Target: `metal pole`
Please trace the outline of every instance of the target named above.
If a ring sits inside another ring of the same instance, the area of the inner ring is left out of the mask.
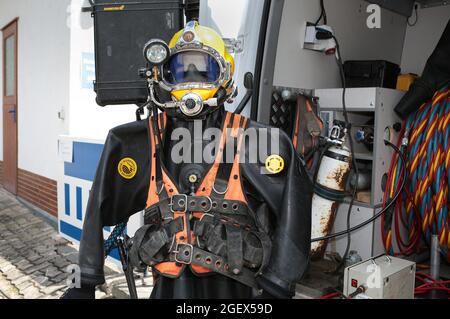
[[[129,263],[125,245],[125,240],[122,236],[117,239],[117,248],[118,248],[123,270],[126,277],[127,284],[129,291],[130,295],[130,299],[138,299],[138,297],[134,276],[133,269],[131,265]]]
[[[439,239],[437,235],[432,235],[431,242],[430,264],[431,267],[430,272],[431,277],[432,277],[437,281],[441,280],[440,279],[440,246]]]

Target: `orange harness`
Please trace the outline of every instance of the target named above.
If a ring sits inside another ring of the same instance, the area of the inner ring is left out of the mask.
[[[138,244],[148,248],[151,253],[139,255],[150,256],[145,263],[150,265],[157,274],[172,278],[178,278],[188,264],[195,274],[200,275],[216,272],[235,279],[247,285],[255,287],[254,278],[255,273],[248,269],[262,268],[268,261],[270,250],[270,241],[267,235],[259,231],[253,214],[250,210],[243,190],[240,171],[241,149],[243,145],[244,133],[248,123],[244,117],[227,112],[222,126],[222,132],[214,161],[195,193],[190,195],[180,194],[179,189],[160,159],[160,144],[155,133],[156,127],[155,121],[150,120],[151,162],[151,172],[146,214],[146,224],[151,225],[145,230],[151,234],[146,236],[147,244],[143,238]],[[228,155],[230,144],[233,148],[234,162],[229,164],[224,161],[225,151]],[[159,131],[164,132],[167,119],[164,113],[159,120]],[[222,240],[220,233],[226,233],[226,239]],[[158,251],[160,258],[151,257]]]

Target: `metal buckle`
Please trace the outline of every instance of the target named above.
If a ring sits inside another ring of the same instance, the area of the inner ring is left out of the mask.
[[[182,264],[189,265],[192,263],[193,259],[194,248],[193,245],[189,244],[177,244],[176,249],[176,250],[172,252],[175,254],[175,261],[178,263]],[[189,257],[189,261],[183,261],[178,259],[179,254],[182,254],[187,257],[188,255]],[[181,247],[181,251],[180,249]]]
[[[179,194],[181,195],[175,195],[171,197],[169,205],[170,209],[172,213],[176,213],[173,209],[173,199],[175,196],[179,196],[184,198],[185,201],[184,210],[179,212],[186,213],[188,209],[188,196],[184,194]]]
[[[208,210],[205,210],[204,214],[205,212],[205,214],[210,212],[211,211],[213,207],[213,203],[211,198],[209,197],[211,196],[205,196],[208,200],[210,204],[210,206]]]

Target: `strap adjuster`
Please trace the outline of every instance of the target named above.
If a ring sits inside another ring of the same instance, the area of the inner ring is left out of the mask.
[[[178,263],[182,264],[189,265],[192,263],[193,259],[194,249],[193,245],[189,244],[177,244],[175,249],[172,253],[176,254],[175,255],[175,261]]]
[[[208,196],[191,196],[180,194],[182,195],[175,195],[171,197],[169,205],[172,213],[179,212],[184,212],[182,213],[191,212],[200,212],[209,213],[213,208],[213,204],[212,199]]]
[[[173,211],[174,202],[174,198],[177,197],[182,197],[177,201],[178,206],[183,207],[184,207],[184,210],[180,212],[185,213],[187,212],[188,204],[188,196],[184,194],[179,194],[181,195],[176,195],[171,197],[169,205],[170,209],[172,213],[175,213],[174,209]]]

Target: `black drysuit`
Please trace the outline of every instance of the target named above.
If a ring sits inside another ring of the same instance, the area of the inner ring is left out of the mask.
[[[241,171],[244,188],[251,208],[260,218],[265,220],[273,242],[269,265],[257,279],[258,284],[265,293],[273,297],[286,298],[293,296],[296,282],[303,276],[308,264],[310,248],[311,210],[312,187],[302,164],[295,152],[289,138],[284,134],[280,134],[280,155],[284,158],[286,166],[283,172],[277,175],[260,174],[266,158],[260,159],[257,164],[241,164]],[[82,272],[82,287],[90,287],[104,283],[104,272],[103,227],[116,225],[127,220],[132,215],[145,209],[150,183],[150,166],[149,121],[141,121],[124,125],[111,130],[105,144],[88,204],[81,242],[79,262]],[[250,298],[255,296],[255,291],[233,280],[217,274],[204,277],[197,277],[187,268],[179,279],[174,279],[158,276],[151,298]],[[183,186],[182,173],[189,164],[174,164],[170,159],[171,150],[175,142],[169,138],[173,129],[181,127],[193,130],[194,122],[176,118],[168,118],[165,135],[164,150],[165,165],[170,174],[179,185],[181,192],[189,193],[189,186]],[[121,160],[128,157],[134,159],[137,164],[137,175],[132,179],[128,180],[121,177],[118,171],[118,165]],[[212,127],[220,128],[225,112],[221,109],[205,117],[203,121],[203,129]],[[246,144],[246,157],[258,151],[258,146]],[[251,121],[250,128],[264,128],[266,127]],[[204,146],[211,141],[203,141]],[[208,164],[200,165],[207,169]]]
[[[428,60],[422,75],[412,86],[396,107],[395,110],[401,118],[406,119],[411,114],[420,108],[422,104],[429,101],[437,91],[450,82],[450,19],[437,46]]]

